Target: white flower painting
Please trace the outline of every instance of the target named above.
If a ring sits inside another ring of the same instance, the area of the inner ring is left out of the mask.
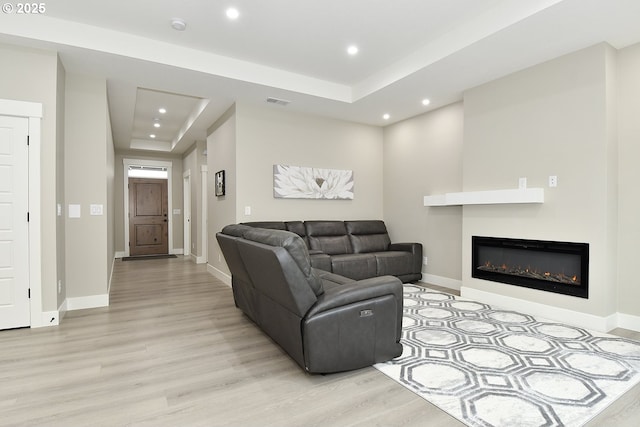
[[[274,183],[274,197],[279,198],[329,199],[353,200],[354,196],[353,189],[354,184],[353,177],[353,171],[349,170],[340,170],[315,168],[281,165],[273,165]]]

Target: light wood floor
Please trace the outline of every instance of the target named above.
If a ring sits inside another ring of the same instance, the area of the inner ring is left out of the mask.
[[[332,375],[307,375],[276,345],[235,308],[230,288],[208,274],[205,267],[180,258],[174,259],[116,262],[112,285],[110,307],[69,312],[59,327],[0,331],[0,426],[393,426],[462,426],[459,422],[372,368]],[[640,387],[638,385],[588,425],[593,426],[636,426],[640,417]],[[640,340],[640,333],[618,330],[618,334]]]

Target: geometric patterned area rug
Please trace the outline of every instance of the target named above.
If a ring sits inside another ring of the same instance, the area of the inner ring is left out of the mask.
[[[640,343],[630,340],[549,321],[545,321],[517,312],[495,309],[488,305],[412,285],[404,285],[404,310],[402,334],[403,354],[394,360],[373,366],[380,371],[469,426],[581,426],[640,381]]]

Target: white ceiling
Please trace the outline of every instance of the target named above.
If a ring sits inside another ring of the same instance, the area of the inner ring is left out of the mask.
[[[115,145],[119,149],[156,150],[180,154],[196,141],[206,139],[206,129],[236,101],[384,126],[460,100],[464,90],[527,67],[603,41],[619,49],[640,41],[640,0],[350,0],[191,0],[182,2],[151,0],[56,0],[47,4],[43,15],[0,14],[0,42],[58,50],[67,73],[88,73],[106,77]],[[162,134],[151,126],[160,106],[167,107],[171,116],[160,117]],[[269,96],[293,101],[286,107],[265,104]],[[241,13],[236,22],[226,19],[225,8],[235,6]],[[169,26],[173,18],[183,19],[188,27],[181,33]],[[360,52],[352,57],[345,52],[348,45],[357,44]],[[423,97],[432,100],[428,108],[420,104]],[[157,133],[154,141],[147,135]]]

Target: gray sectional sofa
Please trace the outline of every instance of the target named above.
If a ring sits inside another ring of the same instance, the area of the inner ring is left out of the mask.
[[[216,236],[232,276],[232,288],[236,305],[295,360],[308,373],[329,373],[356,369],[389,360],[402,354],[401,334],[403,301],[401,281],[396,277],[384,276],[355,280],[312,267],[309,252],[303,238],[289,231],[250,227],[245,225],[236,224],[227,226]]]
[[[311,263],[313,267],[341,275],[356,280],[386,275],[392,275],[404,282],[419,281],[422,276],[422,245],[418,243],[392,243],[384,222],[380,220],[355,220],[345,221],[327,220],[321,221],[264,221],[242,223],[253,227],[291,231],[300,236],[306,245],[311,257]]]

